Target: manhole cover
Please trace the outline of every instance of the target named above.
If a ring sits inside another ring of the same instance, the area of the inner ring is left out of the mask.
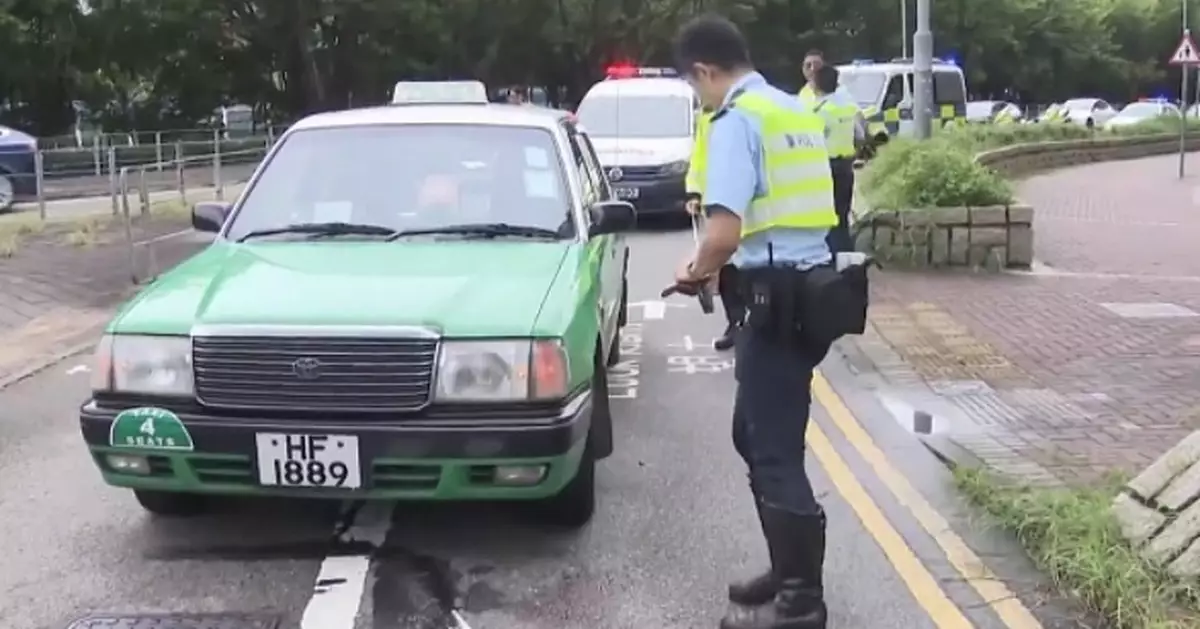
[[[257,614],[219,613],[221,614],[103,614],[87,616],[72,623],[67,629],[277,629],[279,625],[279,617]]]

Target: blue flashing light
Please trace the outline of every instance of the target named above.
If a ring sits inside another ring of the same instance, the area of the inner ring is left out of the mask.
[[[872,65],[876,62],[870,59],[855,59],[851,61],[852,65]]]

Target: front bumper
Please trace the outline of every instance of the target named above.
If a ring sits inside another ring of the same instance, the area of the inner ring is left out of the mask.
[[[583,391],[556,408],[475,410],[465,409],[413,418],[261,417],[232,417],[217,415],[195,405],[114,404],[89,401],[79,410],[82,435],[107,484],[138,489],[202,493],[334,498],[444,500],[540,499],[558,494],[577,472],[591,422],[592,402],[591,391]],[[361,489],[284,488],[259,484],[255,435],[259,433],[346,435],[358,437]],[[113,423],[122,409],[165,407],[179,419],[194,444],[191,452],[112,444]],[[497,466],[545,466],[545,472],[537,483],[516,486],[499,482],[494,478]],[[113,453],[147,458],[147,473],[134,473],[114,470],[107,458]]]
[[[672,175],[660,178],[627,180],[611,182],[614,193],[620,200],[627,200],[634,204],[640,215],[681,214],[684,210],[684,203],[686,199],[685,175]],[[623,189],[636,190],[636,198],[629,199],[619,191]]]

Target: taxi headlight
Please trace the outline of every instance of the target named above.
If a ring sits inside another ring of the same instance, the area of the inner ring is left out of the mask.
[[[536,399],[556,399],[565,395],[568,379],[566,355],[560,340],[490,340],[486,341],[447,341],[443,343],[439,360],[435,396],[438,401],[451,402],[514,401]]]
[[[97,346],[93,380],[93,390],[156,395],[193,396],[193,376],[190,338],[173,336],[112,335],[105,336]]]
[[[677,161],[664,165],[660,170],[665,174],[682,174],[686,173],[689,167],[688,161],[684,160],[682,161]]]

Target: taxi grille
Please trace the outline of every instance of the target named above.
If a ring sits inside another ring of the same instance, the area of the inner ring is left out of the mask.
[[[197,401],[208,407],[234,409],[367,412],[399,412],[420,410],[429,400],[438,343],[436,339],[412,338],[193,336],[193,364]]]

